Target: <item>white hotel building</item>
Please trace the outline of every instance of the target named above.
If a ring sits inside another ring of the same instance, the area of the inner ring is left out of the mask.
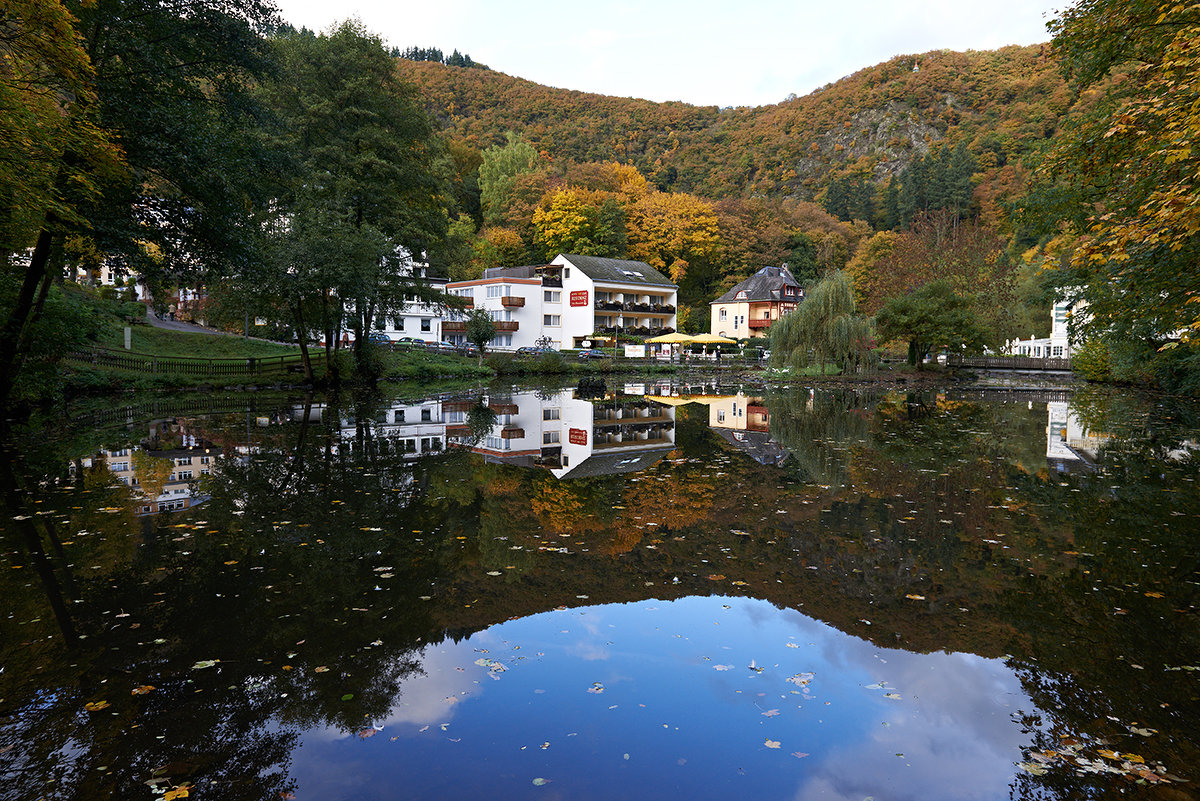
[[[548,265],[489,269],[481,279],[448,283],[446,293],[470,299],[473,309],[486,309],[496,323],[497,336],[488,347],[511,349],[536,345],[544,336],[554,349],[586,347],[585,342],[610,341],[619,334],[652,336],[676,330],[677,285],[645,262],[560,254]],[[449,315],[442,323],[443,337],[456,345],[465,342],[465,323],[460,314],[458,320]]]

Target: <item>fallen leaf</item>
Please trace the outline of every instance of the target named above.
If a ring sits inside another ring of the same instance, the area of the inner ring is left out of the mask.
[[[85,709],[92,712],[99,711],[107,708],[112,705],[104,700],[96,701],[85,704]]]
[[[776,741],[768,739],[763,743],[767,748],[774,749],[780,749],[781,745],[780,741]]]
[[[920,601],[926,600],[925,596],[917,594],[907,594],[905,597],[912,600],[922,600]]]
[[[780,713],[778,709],[771,709],[760,713],[766,717],[771,717],[778,716]]]
[[[153,685],[143,685],[138,687],[131,690],[131,695],[144,695],[156,689]]]
[[[542,786],[548,783],[549,780],[544,778],[538,777],[532,780],[532,784],[535,786]]]

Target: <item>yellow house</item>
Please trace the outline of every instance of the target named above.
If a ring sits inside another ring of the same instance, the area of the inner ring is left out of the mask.
[[[771,324],[784,314],[794,309],[804,298],[804,290],[785,264],[779,267],[764,267],[710,304],[711,310],[710,331],[715,334],[738,339],[753,337],[764,337]]]

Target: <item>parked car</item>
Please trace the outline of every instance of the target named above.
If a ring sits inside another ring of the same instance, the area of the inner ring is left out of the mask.
[[[536,356],[551,353],[556,353],[555,349],[535,346],[524,346],[516,350],[516,356]]]
[[[577,357],[582,360],[607,358],[610,355],[601,349],[584,349],[577,352]]]
[[[392,341],[388,335],[382,332],[376,332],[368,333],[368,341],[376,344],[385,345],[391,345]]]
[[[425,341],[415,337],[400,337],[396,342],[397,345],[410,348],[424,348],[428,345]]]
[[[456,350],[461,354],[469,356],[476,356],[480,353],[478,347],[470,343],[464,343],[455,347]]]

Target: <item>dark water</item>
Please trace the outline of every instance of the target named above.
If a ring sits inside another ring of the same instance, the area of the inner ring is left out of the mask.
[[[565,798],[945,799],[1195,797],[1200,774],[1200,584],[1200,407],[1190,402],[1085,389],[1071,394],[905,394],[630,385],[575,389],[507,389],[432,399],[213,397],[100,410],[15,436],[0,464],[4,506],[0,526],[0,799],[195,798],[232,799]]]

